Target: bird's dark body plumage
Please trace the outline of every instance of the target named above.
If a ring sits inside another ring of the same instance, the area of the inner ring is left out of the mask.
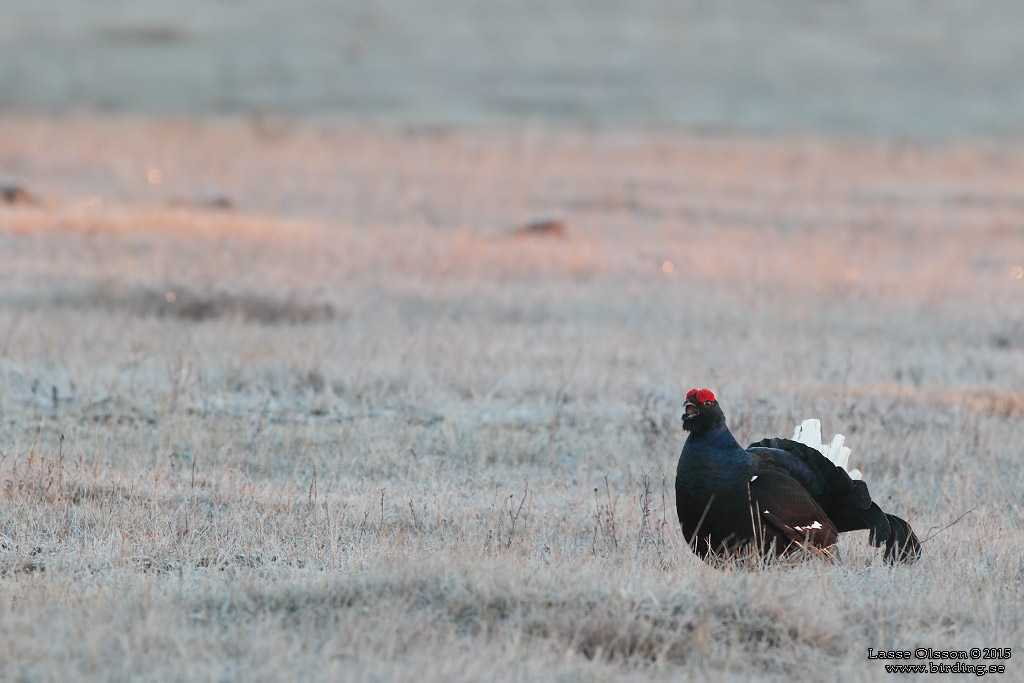
[[[751,544],[760,550],[783,554],[797,547],[827,548],[837,542],[839,532],[870,528],[870,541],[877,546],[886,544],[885,559],[912,561],[921,553],[919,541],[905,520],[883,513],[871,499],[865,482],[851,479],[849,474],[812,447],[786,439],[764,439],[744,449],[734,438],[725,423],[724,415],[710,390],[688,393],[683,425],[689,433],[678,463],[676,482],[677,511],[685,539],[701,558],[727,555]]]

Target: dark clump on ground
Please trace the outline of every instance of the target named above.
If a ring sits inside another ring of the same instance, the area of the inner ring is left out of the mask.
[[[0,185],[0,203],[15,206],[31,206],[40,204],[38,199],[33,195],[23,188],[17,185]]]
[[[202,292],[173,287],[165,290],[144,290],[131,297],[129,304],[131,308],[142,314],[174,317],[198,321],[219,318],[235,318],[243,321],[270,324],[300,324],[334,319],[336,315],[334,307],[328,303],[304,301],[291,296],[279,298],[250,293],[233,293],[221,291]]]
[[[564,221],[556,219],[542,219],[527,223],[517,227],[512,230],[512,235],[518,237],[562,237],[566,236],[567,228]]]
[[[229,197],[224,195],[213,195],[209,196],[190,199],[180,198],[173,199],[168,202],[169,206],[176,208],[187,208],[226,211],[234,210],[235,206],[235,202]]]
[[[62,292],[52,296],[47,302],[51,305],[76,308],[87,307],[101,309],[127,311],[135,315],[174,318],[192,321],[226,319],[265,324],[304,324],[338,319],[338,311],[328,302],[306,300],[291,293],[280,297],[248,292],[232,292],[220,290],[202,291],[174,286],[163,288],[146,287],[132,290],[102,287],[73,292]],[[35,296],[16,301],[21,305],[30,308],[42,305]]]

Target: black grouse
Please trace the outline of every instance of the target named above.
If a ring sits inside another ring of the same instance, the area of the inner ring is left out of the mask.
[[[800,547],[824,549],[836,543],[840,532],[869,529],[871,544],[885,547],[885,558],[888,562],[917,560],[921,551],[920,543],[906,520],[882,512],[870,497],[866,483],[852,477],[815,448],[791,439],[769,438],[742,448],[728,429],[724,415],[712,391],[694,389],[687,393],[681,427],[689,433],[680,456],[676,478],[677,512],[686,541],[700,558],[728,557],[747,547],[762,553],[784,554]]]

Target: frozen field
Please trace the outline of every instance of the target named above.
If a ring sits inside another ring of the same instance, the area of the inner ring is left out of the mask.
[[[920,147],[667,134],[404,134],[297,125],[10,117],[0,120],[0,163],[38,202],[0,210],[0,680],[709,680],[878,680],[886,675],[866,648],[1020,646],[1024,638],[1024,465],[1024,193],[1024,151],[965,145]],[[760,571],[711,569],[689,555],[674,517],[672,478],[683,436],[677,419],[687,388],[714,387],[740,441],[787,434],[805,416],[845,435],[877,501],[926,535],[973,511],[927,543],[918,565],[888,569],[857,533],[842,539],[839,561]],[[565,221],[564,235],[512,236],[511,228],[543,217]],[[1014,657],[1004,681],[1024,673]]]

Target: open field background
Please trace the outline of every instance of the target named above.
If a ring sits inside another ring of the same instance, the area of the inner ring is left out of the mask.
[[[1020,69],[1024,7],[1015,0],[928,0],[926,12],[919,3],[872,0],[850,3],[803,0],[770,6],[758,0],[634,0],[628,3],[586,0],[466,2],[462,0],[178,0],[174,2],[106,0],[33,0],[0,6],[0,111],[65,113],[72,111],[192,116],[254,113],[404,126],[515,127],[534,122],[567,127],[592,126],[633,129],[653,126],[798,134],[812,129],[835,135],[870,135],[884,138],[1024,140],[1024,70]]]
[[[866,648],[1024,646],[1024,305],[1024,149],[962,145],[924,147],[669,134],[409,133],[282,124],[10,117],[0,120],[0,166],[37,200],[0,209],[0,680],[572,680],[789,679],[879,680],[885,673]],[[845,435],[877,501],[925,535],[974,510],[927,544],[917,566],[889,569],[856,533],[840,541],[840,561],[758,571],[704,567],[681,544],[672,491],[682,397],[692,385],[714,388],[740,441],[788,433],[805,416]],[[513,227],[547,217],[565,221],[563,235],[516,235]],[[1024,678],[1016,657],[1002,681]]]

